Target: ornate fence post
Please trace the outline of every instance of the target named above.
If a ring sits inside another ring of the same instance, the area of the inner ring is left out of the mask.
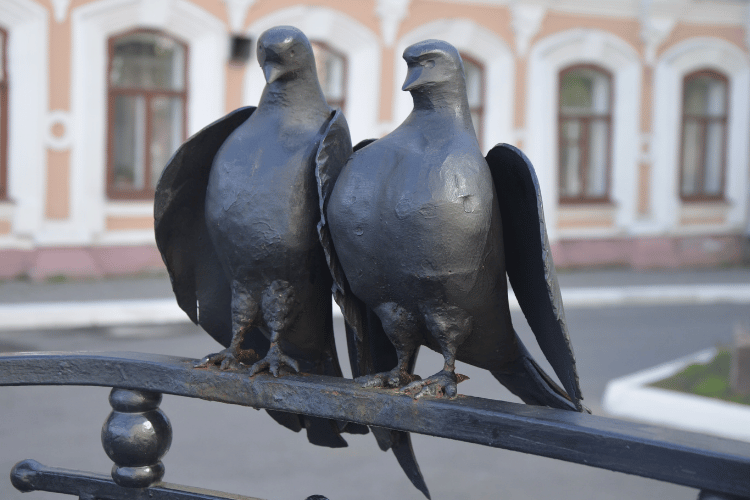
[[[161,393],[113,388],[108,399],[113,409],[102,428],[101,437],[104,450],[114,463],[112,470],[112,479],[120,486],[132,488],[145,488],[162,479],[165,471],[164,465],[160,460],[170,448],[172,437],[171,425],[166,416],[159,408],[162,397]]]

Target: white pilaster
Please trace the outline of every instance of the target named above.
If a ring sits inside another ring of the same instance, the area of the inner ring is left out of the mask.
[[[401,22],[405,19],[408,14],[410,0],[377,0],[376,9],[376,13],[381,21],[381,32],[383,40],[386,46],[391,47],[395,41]]]

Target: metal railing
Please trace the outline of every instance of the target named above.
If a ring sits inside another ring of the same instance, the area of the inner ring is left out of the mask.
[[[139,353],[44,353],[0,354],[0,386],[57,385],[111,386],[110,402],[113,410],[102,431],[103,447],[114,463],[111,476],[46,467],[30,459],[17,463],[10,476],[15,487],[22,491],[48,491],[74,495],[86,500],[152,499],[249,500],[251,498],[160,482],[165,470],[160,460],[171,442],[171,426],[158,408],[162,393],[257,408],[284,411],[440,437],[522,452],[664,481],[699,489],[699,499],[750,500],[750,444],[704,435],[561,410],[465,396],[456,399],[424,398],[418,400],[383,389],[364,389],[351,380],[313,375],[289,375],[278,378],[263,374],[250,378],[245,373],[193,368],[194,359]]]

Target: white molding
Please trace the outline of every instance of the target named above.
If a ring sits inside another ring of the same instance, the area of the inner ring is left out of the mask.
[[[72,137],[71,116],[69,112],[65,110],[52,110],[47,114],[47,118],[45,138],[48,149],[59,151],[63,151],[69,149],[72,143]],[[54,135],[53,129],[56,125],[60,125],[63,130],[62,135],[58,136]]]
[[[397,126],[406,118],[413,108],[413,101],[409,92],[403,92],[401,88],[406,76],[407,65],[400,56],[407,47],[422,40],[433,38],[440,39],[452,44],[461,52],[467,54],[481,63],[485,73],[485,107],[482,144],[485,153],[498,143],[514,141],[516,137],[512,122],[514,95],[513,91],[515,66],[513,52],[502,38],[490,30],[468,19],[439,19],[420,26],[401,37],[396,44],[396,56],[394,60],[394,95],[393,122]]]
[[[0,22],[8,32],[7,60],[9,83],[8,156],[8,196],[15,207],[12,218],[12,233],[0,239],[0,248],[11,248],[28,247],[29,241],[42,225],[44,211],[46,176],[45,124],[48,105],[48,76],[49,58],[48,51],[49,15],[45,8],[32,0],[1,0],[0,5]]]
[[[681,22],[696,24],[713,24],[734,25],[741,24],[746,6],[746,0],[712,0],[708,1],[692,0],[654,0],[650,2],[655,15],[672,17]],[[529,4],[541,5],[552,11],[584,16],[606,17],[611,19],[626,18],[638,18],[642,10],[642,1],[626,0],[476,0],[428,0],[434,3],[448,3],[470,5],[488,5],[498,7],[511,5],[516,1],[522,1]]]
[[[409,7],[411,0],[377,0],[375,11],[381,22],[381,34],[386,46],[391,47],[395,41],[401,23],[408,15]]]
[[[511,25],[515,34],[516,54],[520,57],[524,57],[527,53],[531,39],[538,33],[547,10],[545,5],[521,3],[521,0],[514,0],[511,4],[511,12],[512,18]]]
[[[729,95],[730,103],[727,143],[727,172],[725,188],[726,200],[729,206],[725,226],[712,227],[712,232],[722,233],[740,230],[745,227],[748,203],[748,153],[750,149],[750,138],[747,132],[750,128],[750,71],[746,53],[736,46],[724,40],[702,37],[689,39],[674,46],[664,53],[656,65],[654,74],[653,143],[659,146],[653,150],[652,186],[650,202],[654,216],[661,230],[678,234],[693,233],[698,229],[691,227],[679,227],[680,204],[678,183],[680,146],[682,85],[684,76],[700,68],[713,68],[729,77]]]
[[[72,12],[72,98],[73,140],[71,166],[71,215],[67,223],[54,223],[42,237],[44,243],[81,245],[96,244],[109,238],[105,227],[106,209],[106,141],[107,120],[106,89],[107,40],[112,35],[132,29],[144,27],[162,30],[184,41],[189,47],[188,73],[187,136],[191,135],[222,115],[225,109],[225,71],[227,31],[224,23],[203,9],[186,0],[100,0],[75,8]],[[124,244],[142,242],[141,235],[129,235],[129,231],[117,231],[115,238],[125,238]]]
[[[248,32],[255,41],[266,30],[277,25],[291,25],[303,31],[310,40],[316,40],[324,42],[337,51],[344,54],[347,59],[346,116],[354,144],[366,138],[380,137],[377,120],[380,98],[381,51],[378,37],[368,28],[346,14],[329,8],[300,5],[279,10],[255,21],[251,25]],[[256,65],[246,71],[244,86],[243,101],[249,105],[257,105],[265,83],[261,69]]]
[[[641,24],[642,26],[640,35],[645,47],[645,60],[648,65],[653,65],[656,60],[656,54],[659,47],[672,31],[677,22],[674,18],[662,17],[656,17],[648,14],[641,18]]]
[[[54,12],[55,21],[58,23],[63,23],[66,18],[70,3],[70,0],[52,0]]]
[[[153,216],[154,210],[154,204],[149,201],[107,201],[105,208],[105,212],[106,216],[135,217]]]
[[[528,65],[526,122],[527,126],[527,154],[536,167],[546,211],[547,231],[552,242],[561,237],[604,237],[620,233],[632,226],[637,216],[637,181],[640,134],[641,65],[639,55],[633,47],[623,40],[608,32],[586,29],[574,29],[551,35],[537,42],[531,49]],[[558,147],[557,132],[558,88],[559,72],[567,66],[585,63],[594,64],[608,70],[613,76],[613,121],[611,161],[612,165],[610,194],[611,200],[617,207],[614,227],[597,229],[561,230],[557,228],[557,215],[559,194],[558,177]]]

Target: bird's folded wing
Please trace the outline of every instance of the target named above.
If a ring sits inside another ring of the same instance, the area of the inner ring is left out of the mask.
[[[363,302],[352,294],[334,247],[326,214],[328,203],[337,178],[346,162],[353,152],[347,128],[341,127],[347,125],[338,109],[329,125],[329,129],[320,145],[316,158],[316,175],[318,183],[320,210],[320,220],[318,224],[318,234],[325,253],[327,262],[333,278],[333,296],[342,311],[346,324],[349,356],[354,378],[372,372],[372,363],[367,351],[367,309]],[[339,141],[347,140],[348,151],[339,146]]]
[[[232,336],[230,317],[231,291],[207,232],[204,209],[208,180],[213,160],[219,149],[232,132],[250,117],[255,107],[247,107],[238,109],[204,128],[186,141],[171,158],[164,170],[156,187],[154,212],[156,242],[167,268],[178,303],[194,323],[200,324],[208,333],[223,345],[228,346]]]
[[[502,216],[503,236],[507,274],[520,306],[541,348],[571,399],[580,410],[582,398],[575,364],[575,360],[567,329],[559,286],[553,262],[544,220],[542,200],[537,177],[530,161],[519,149],[507,144],[499,144],[490,151],[486,158],[492,174]]]

